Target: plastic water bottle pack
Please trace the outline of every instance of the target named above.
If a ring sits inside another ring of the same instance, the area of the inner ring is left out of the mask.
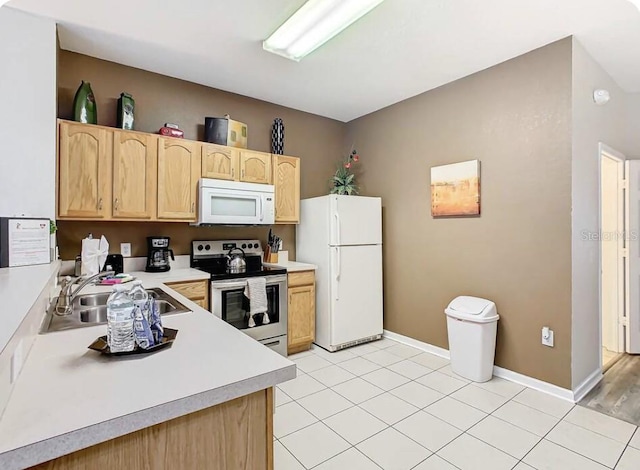
[[[141,281],[135,281],[130,292],[125,285],[116,285],[107,302],[107,342],[112,353],[133,351],[137,347],[147,349],[162,342],[163,330],[157,302],[153,299],[143,287]]]
[[[151,304],[155,302],[149,296],[147,292],[143,287],[141,281],[135,281],[129,294],[134,304],[134,331],[136,343],[141,349],[147,349],[155,344],[150,325],[150,319],[152,307]]]
[[[133,351],[136,345],[135,341],[133,319],[135,305],[128,293],[126,286],[121,285],[117,285],[107,301],[107,340],[110,349],[112,353]]]

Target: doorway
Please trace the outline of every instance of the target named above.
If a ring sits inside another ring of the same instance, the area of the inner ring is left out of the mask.
[[[578,404],[640,426],[640,160],[626,159],[624,155],[604,145],[600,144],[600,281],[600,323],[601,339],[600,344],[601,364],[604,374],[603,378]]]
[[[625,350],[624,314],[625,310],[625,207],[624,181],[625,157],[620,153],[602,144],[600,148],[600,235],[601,293],[600,297],[601,325],[601,365],[604,372],[617,361]]]

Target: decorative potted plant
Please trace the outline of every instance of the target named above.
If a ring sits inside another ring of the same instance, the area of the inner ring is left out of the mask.
[[[330,193],[332,194],[347,195],[357,195],[359,191],[358,187],[355,183],[355,174],[351,172],[353,166],[359,162],[359,156],[354,148],[348,155],[346,159],[339,166],[335,174],[330,180],[332,187]]]

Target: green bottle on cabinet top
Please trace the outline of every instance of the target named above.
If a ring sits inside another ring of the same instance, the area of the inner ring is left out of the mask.
[[[74,112],[74,120],[82,123],[97,124],[97,108],[94,95],[91,88],[90,83],[82,81],[82,82],[75,95],[73,104]]]

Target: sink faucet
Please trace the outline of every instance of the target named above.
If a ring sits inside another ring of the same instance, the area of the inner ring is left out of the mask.
[[[76,297],[83,288],[93,280],[115,274],[115,271],[104,271],[85,279],[81,277],[75,279],[75,280],[68,276],[62,280],[61,291],[56,303],[55,313],[60,316],[69,315],[72,313],[71,305]],[[80,285],[73,292],[72,288],[77,282],[82,281]]]

